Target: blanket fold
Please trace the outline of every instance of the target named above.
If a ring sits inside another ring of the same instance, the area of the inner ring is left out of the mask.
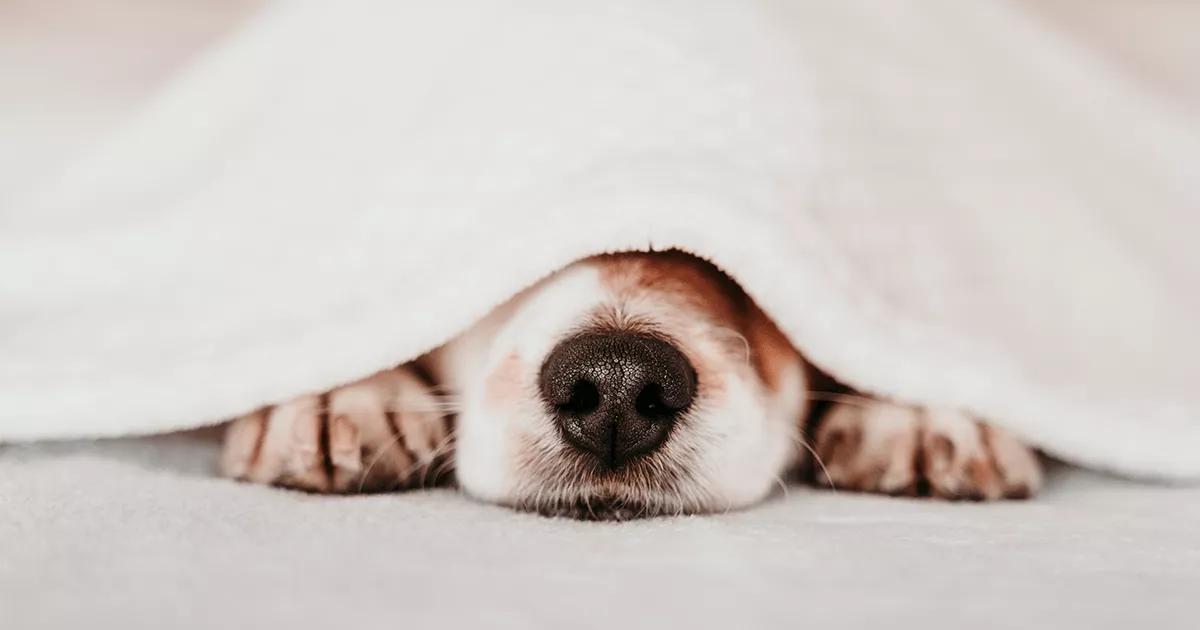
[[[968,407],[1070,461],[1133,475],[1200,480],[1199,335],[1200,136],[1198,123],[1003,3],[747,2],[613,1],[586,9],[531,0],[406,3],[354,0],[343,2],[282,2],[271,6],[185,71],[107,140],[47,185],[0,213],[0,440],[147,434],[216,422],[257,405],[347,381],[418,355],[443,342],[523,287],[575,259],[603,251],[678,247],[711,259],[740,282],[812,361],[853,386],[913,403]]]

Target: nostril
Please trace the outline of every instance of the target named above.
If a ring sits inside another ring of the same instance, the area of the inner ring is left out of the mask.
[[[556,405],[561,411],[575,415],[587,414],[595,410],[600,406],[601,398],[599,391],[595,384],[587,380],[581,379],[575,382],[571,389],[570,396],[566,403]]]
[[[672,417],[680,410],[671,407],[664,400],[664,392],[662,386],[657,383],[649,383],[640,391],[635,400],[635,409],[639,415],[648,419],[655,420],[667,419]]]
[[[692,405],[697,389],[696,371],[683,353],[670,341],[647,335],[624,332],[595,332],[580,334],[561,341],[545,359],[539,375],[539,389],[548,411],[557,424],[564,440],[579,450],[597,457],[604,466],[614,470],[637,457],[653,452],[665,443],[677,420]]]

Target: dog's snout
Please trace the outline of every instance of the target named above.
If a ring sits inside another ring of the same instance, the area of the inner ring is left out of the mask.
[[[550,354],[542,366],[539,383],[542,395],[551,408],[566,441],[577,448],[598,457],[605,466],[615,469],[640,456],[652,452],[664,443],[675,421],[692,403],[696,389],[695,370],[685,356],[673,344],[647,335],[623,332],[581,334],[561,342]]]

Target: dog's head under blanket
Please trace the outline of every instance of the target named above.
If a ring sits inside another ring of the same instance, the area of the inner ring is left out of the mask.
[[[794,459],[807,400],[805,366],[781,332],[734,283],[706,262],[678,252],[597,257],[575,264],[518,296],[437,356],[439,373],[449,376],[460,395],[456,460],[459,482],[470,492],[486,499],[541,511],[574,514],[692,512],[745,505],[762,498]]]

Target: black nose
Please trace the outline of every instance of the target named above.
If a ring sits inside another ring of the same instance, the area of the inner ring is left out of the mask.
[[[669,342],[641,334],[615,332],[581,334],[561,342],[544,362],[540,375],[540,391],[556,417],[565,440],[580,450],[596,455],[606,467],[616,469],[638,456],[652,452],[665,441],[676,418],[690,406],[695,395],[696,379],[693,367],[684,355]]]

